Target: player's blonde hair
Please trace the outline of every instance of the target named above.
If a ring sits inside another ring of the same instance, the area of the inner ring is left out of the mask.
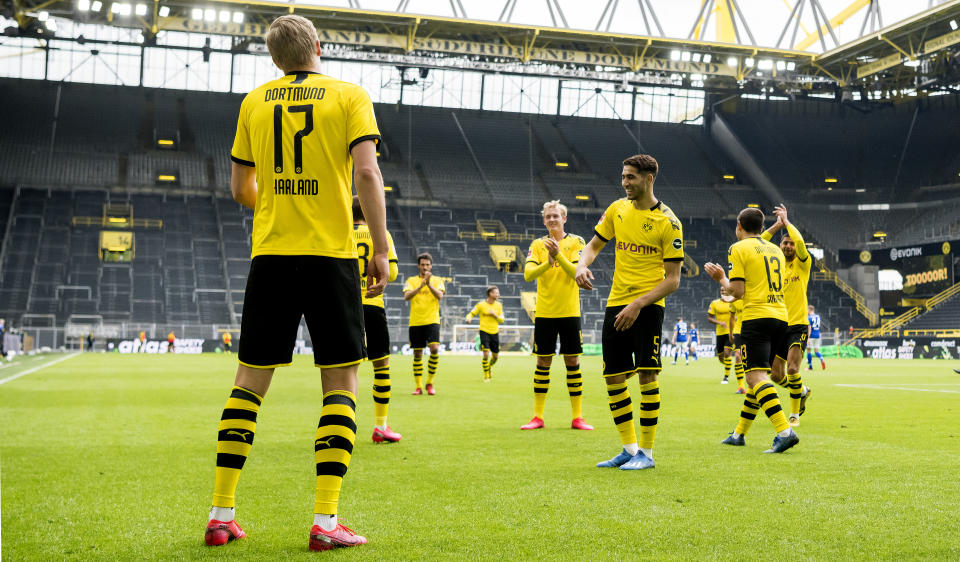
[[[274,20],[266,34],[265,40],[269,53],[276,64],[285,72],[296,70],[306,70],[313,66],[318,38],[315,26],[306,18],[296,15],[283,15]]]
[[[553,201],[548,201],[543,204],[542,215],[544,215],[548,209],[555,208],[559,209],[563,217],[567,217],[568,208],[564,205],[558,200],[551,200]]]

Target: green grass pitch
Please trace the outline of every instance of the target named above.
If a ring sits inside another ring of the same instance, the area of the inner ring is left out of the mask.
[[[532,415],[532,357],[502,357],[491,384],[482,383],[479,357],[441,356],[436,396],[412,396],[411,358],[394,356],[390,425],[405,436],[400,444],[374,445],[370,440],[373,420],[370,364],[361,367],[357,442],[339,508],[343,520],[371,541],[365,546],[326,553],[307,551],[314,487],[312,439],[320,412],[320,376],[307,356],[278,371],[260,414],[256,442],[239,484],[237,514],[249,537],[214,550],[203,546],[202,534],[213,485],[216,426],[236,369],[234,356],[129,356],[85,353],[0,385],[0,473],[2,488],[2,555],[7,560],[278,559],[450,560],[477,559],[597,560],[732,559],[745,560],[960,559],[958,538],[960,377],[946,361],[830,360],[827,371],[802,372],[814,393],[798,431],[802,442],[785,455],[763,455],[774,434],[768,420],[758,417],[743,449],[719,445],[736,421],[741,401],[733,385],[720,386],[719,364],[711,357],[688,366],[666,366],[661,378],[662,405],[653,470],[631,472],[593,467],[619,450],[596,357],[584,358],[584,411],[595,432],[570,431],[569,403],[559,360],[555,362],[544,430],[520,431]],[[56,358],[25,358],[0,370],[0,381]]]

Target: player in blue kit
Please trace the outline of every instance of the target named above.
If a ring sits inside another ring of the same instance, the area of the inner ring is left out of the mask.
[[[698,359],[697,350],[698,344],[699,342],[698,331],[694,323],[690,323],[688,335],[689,342],[688,347],[690,357],[695,361]]]
[[[821,346],[821,318],[819,314],[815,313],[815,309],[813,305],[808,306],[808,319],[809,323],[808,330],[807,358],[808,366],[807,370],[812,370],[812,350],[820,361],[822,370],[826,370],[825,362],[820,350]]]
[[[675,365],[682,348],[687,366],[689,363],[689,354],[687,348],[688,324],[683,321],[682,317],[678,317],[674,329],[673,337],[674,349],[674,358],[671,364]]]

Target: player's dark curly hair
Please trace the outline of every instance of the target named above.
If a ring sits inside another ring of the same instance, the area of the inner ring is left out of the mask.
[[[759,208],[749,207],[742,210],[738,215],[737,219],[742,229],[749,234],[758,234],[762,232],[765,217],[763,212]]]
[[[631,156],[623,160],[622,165],[634,167],[639,173],[651,173],[655,178],[658,173],[658,163],[655,158],[649,155],[641,154]]]
[[[432,265],[433,259],[431,254],[427,252],[422,252],[424,253],[420,253],[417,257],[417,263],[419,264],[421,260],[428,260]]]

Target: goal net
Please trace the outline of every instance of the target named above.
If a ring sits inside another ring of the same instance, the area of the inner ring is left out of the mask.
[[[533,348],[534,325],[501,325],[499,329],[500,349],[501,354],[525,355],[531,353]],[[451,350],[454,354],[477,355],[481,353],[480,348],[479,326],[475,324],[458,324],[453,326]]]

